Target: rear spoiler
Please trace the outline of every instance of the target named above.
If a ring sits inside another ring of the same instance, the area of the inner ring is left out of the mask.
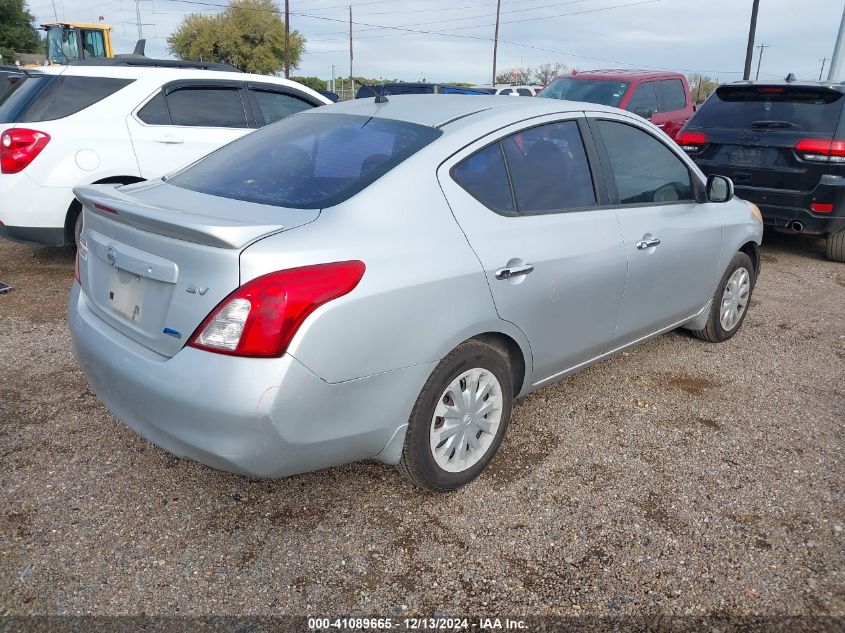
[[[275,223],[269,224],[232,220],[200,214],[174,208],[165,208],[149,204],[117,190],[120,185],[109,184],[74,187],[74,193],[83,206],[90,212],[129,226],[164,236],[219,248],[240,249],[260,238],[283,230],[284,226]]]

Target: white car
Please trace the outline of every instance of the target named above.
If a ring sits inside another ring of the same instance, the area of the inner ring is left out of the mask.
[[[81,228],[81,206],[72,193],[75,186],[102,183],[127,184],[158,177],[192,162],[255,129],[300,111],[329,103],[327,98],[299,83],[275,77],[243,73],[229,66],[176,61],[116,58],[72,65],[22,69],[23,76],[0,92],[0,234],[11,239],[57,246],[73,243]]]
[[[542,88],[542,86],[522,85],[507,85],[505,86],[498,86],[497,85],[495,95],[515,96],[535,96]]]

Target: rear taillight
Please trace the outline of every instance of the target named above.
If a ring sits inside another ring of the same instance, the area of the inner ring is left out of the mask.
[[[796,144],[794,149],[802,159],[809,161],[820,162],[835,162],[840,163],[845,162],[845,140],[813,139],[803,139]]]
[[[81,285],[81,269],[82,261],[87,261],[87,257],[88,249],[87,244],[84,238],[80,237],[79,241],[76,245],[75,274],[76,281]]]
[[[696,152],[701,150],[707,142],[707,138],[706,134],[698,132],[691,132],[681,131],[676,136],[676,142],[683,149],[688,152]]]
[[[46,133],[35,130],[23,128],[14,128],[3,132],[0,138],[0,172],[7,174],[12,174],[20,172],[32,162],[50,141],[50,136]]]
[[[829,213],[833,212],[834,208],[834,203],[827,203],[813,202],[811,205],[811,210],[816,213]]]
[[[254,357],[277,357],[284,354],[292,338],[305,319],[318,307],[352,291],[360,281],[366,267],[362,261],[343,261],[278,271],[249,281],[223,300],[202,323],[187,344],[196,348],[224,354]]]

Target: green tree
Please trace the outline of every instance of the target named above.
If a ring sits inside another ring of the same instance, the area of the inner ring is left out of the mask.
[[[314,90],[327,90],[327,82],[315,76],[292,76],[291,80],[298,82]]]
[[[538,65],[532,73],[537,84],[544,86],[557,76],[563,73],[567,70],[567,66],[562,63],[557,62],[553,63],[547,63]]]
[[[279,10],[273,0],[235,0],[221,12],[212,16],[197,14],[188,15],[167,40],[171,52],[180,59],[228,63],[244,71],[262,74],[276,74],[284,68],[284,24],[280,17]],[[289,60],[291,69],[298,67],[306,40],[296,31],[292,30],[289,37]]]
[[[17,59],[19,53],[38,53],[41,40],[32,25],[33,19],[24,0],[0,0],[0,54],[2,54],[4,63],[10,63]]]
[[[704,102],[720,85],[718,81],[706,76],[697,73],[693,73],[688,76],[688,81],[693,102],[698,105]]]

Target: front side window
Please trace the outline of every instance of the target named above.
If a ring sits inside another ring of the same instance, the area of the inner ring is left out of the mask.
[[[434,128],[397,120],[355,115],[314,113],[286,118],[273,125],[264,127],[216,151],[168,179],[173,185],[201,193],[263,204],[293,208],[323,208],[333,206],[350,198],[440,136],[442,132]]]
[[[251,89],[257,103],[265,124],[269,124],[287,117],[298,112],[315,107],[304,100],[291,95],[269,90]]]
[[[658,111],[658,101],[654,83],[652,82],[647,82],[641,84],[636,88],[629,101],[625,109],[638,114],[648,111],[653,113]]]
[[[177,89],[168,93],[166,98],[172,125],[183,126],[243,128],[248,126],[239,88],[203,87],[187,87]]]
[[[687,104],[686,92],[683,84],[680,79],[668,79],[659,81],[662,99],[662,112],[671,112],[685,109]]]
[[[675,202],[695,199],[690,173],[685,163],[664,144],[646,132],[634,126],[600,119],[598,126],[609,156],[612,171],[621,204],[655,203]]]

